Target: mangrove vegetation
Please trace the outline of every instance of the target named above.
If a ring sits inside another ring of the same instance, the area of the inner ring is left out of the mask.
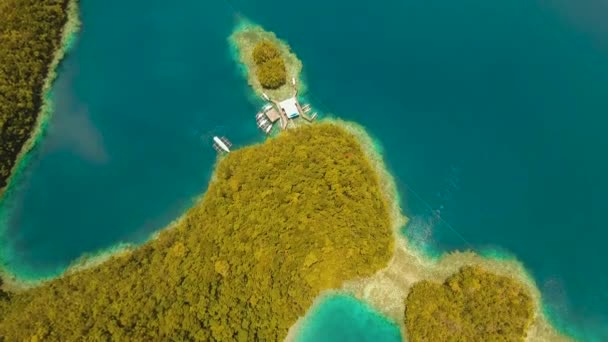
[[[369,276],[387,265],[393,253],[394,239],[386,199],[380,190],[378,177],[355,137],[335,124],[319,123],[284,132],[262,144],[234,151],[220,161],[205,196],[171,228],[160,232],[156,238],[133,250],[116,255],[104,263],[87,269],[72,272],[33,289],[4,296],[0,304],[0,335],[11,341],[34,340],[45,341],[98,340],[130,340],[275,341],[284,339],[289,328],[307,310],[322,290],[338,288],[347,279]]]
[[[69,0],[1,0],[0,5],[0,191],[5,187],[16,160],[34,128],[43,98],[42,89],[55,53],[60,46],[62,30],[67,20],[67,9]]]

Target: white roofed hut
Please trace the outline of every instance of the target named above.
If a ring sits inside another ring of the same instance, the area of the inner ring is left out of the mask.
[[[296,98],[292,97],[293,98],[290,98],[280,102],[279,105],[284,114],[286,115],[288,119],[292,119],[297,117],[301,114],[299,109],[299,105]]]

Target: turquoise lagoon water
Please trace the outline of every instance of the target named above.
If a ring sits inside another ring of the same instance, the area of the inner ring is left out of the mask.
[[[148,2],[86,1],[81,2],[83,27],[73,50],[61,66],[53,95],[56,109],[45,137],[32,156],[32,160],[2,204],[4,231],[4,260],[9,270],[30,279],[56,274],[84,252],[96,252],[120,242],[139,242],[180,215],[206,187],[215,159],[215,152],[208,144],[214,134],[227,134],[236,145],[248,144],[261,139],[250,119],[256,108],[245,100],[247,88],[229,55],[226,38],[234,24],[234,16],[225,7],[192,1],[187,5],[173,8]]]
[[[207,142],[212,133],[224,133],[239,146],[262,140],[252,121],[256,108],[249,100],[250,92],[232,60],[226,39],[242,15],[285,38],[304,63],[304,74],[314,105],[339,117],[361,123],[383,144],[386,160],[397,180],[407,214],[413,219],[404,232],[423,249],[441,252],[467,248],[518,257],[538,283],[547,309],[562,328],[569,328],[583,340],[608,340],[608,249],[604,247],[608,234],[602,215],[608,211],[608,163],[606,130],[608,125],[608,45],[607,4],[601,0],[565,1],[518,0],[498,2],[476,0],[419,2],[410,0],[348,3],[314,0],[281,4],[271,1],[185,1],[175,4],[135,0],[127,2],[82,0],[83,29],[74,50],[63,64],[53,93],[57,108],[46,135],[1,206],[3,229],[3,258],[7,268],[23,277],[35,278],[57,274],[82,253],[102,250],[120,242],[140,242],[183,212],[205,188],[216,157]]]
[[[351,341],[356,342],[401,341],[401,334],[398,326],[377,313],[373,309],[350,296],[344,295],[332,295],[325,298],[304,317],[301,330],[296,337],[296,341],[307,342]]]

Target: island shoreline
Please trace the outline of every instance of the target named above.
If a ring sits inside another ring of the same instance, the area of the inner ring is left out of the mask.
[[[27,163],[29,153],[31,152],[45,134],[49,119],[53,111],[53,104],[50,95],[54,82],[57,77],[57,70],[66,55],[72,47],[75,38],[81,27],[81,23],[79,13],[79,0],[68,0],[65,4],[63,10],[66,11],[66,21],[61,31],[60,43],[58,49],[54,52],[52,60],[46,67],[45,73],[46,75],[40,92],[41,96],[39,100],[35,123],[27,139],[24,143],[20,150],[14,157],[14,163],[9,175],[6,179],[6,185],[0,189],[0,201],[3,201],[6,196],[10,191],[11,184],[18,176]]]
[[[245,19],[241,19],[234,29],[232,33],[228,38],[231,57],[236,62],[239,72],[246,80],[251,90],[250,99],[258,103],[262,103],[256,99],[261,99],[263,93],[267,93],[271,97],[279,101],[292,96],[292,87],[290,84],[292,78],[297,80],[299,95],[304,95],[307,91],[307,85],[303,82],[302,75],[303,64],[291,50],[290,44],[280,39],[272,32],[266,31],[260,26]],[[287,83],[276,89],[263,89],[255,74],[256,65],[252,58],[249,56],[253,50],[255,43],[264,40],[268,40],[277,45],[282,53],[285,61],[287,72]]]

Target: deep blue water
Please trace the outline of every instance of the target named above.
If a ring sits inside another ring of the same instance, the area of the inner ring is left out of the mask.
[[[214,162],[214,153],[207,143],[210,133],[226,133],[238,146],[260,140],[252,118],[256,108],[247,100],[249,90],[231,58],[226,40],[238,18],[235,11],[285,38],[304,63],[304,72],[314,104],[343,118],[361,123],[383,144],[387,162],[398,183],[406,211],[414,220],[405,233],[422,241],[423,247],[442,251],[456,249],[498,250],[521,259],[536,281],[554,318],[586,340],[608,340],[608,255],[604,242],[608,237],[602,215],[607,212],[608,137],[608,27],[608,3],[602,0],[519,0],[492,2],[477,0],[393,1],[344,3],[313,0],[302,3],[234,0],[186,1],[175,4],[137,0],[127,2],[82,0],[83,29],[74,50],[62,66],[53,96],[58,104],[47,134],[1,207],[6,226],[4,253],[9,269],[28,277],[55,274],[82,253],[106,248],[120,241],[140,241],[181,214],[205,188]]]
[[[319,342],[342,341],[363,342],[392,341],[397,342],[402,340],[398,325],[386,319],[371,308],[352,297],[345,295],[333,295],[326,298],[316,307],[309,311],[304,318],[301,330],[295,338],[300,342]]]

